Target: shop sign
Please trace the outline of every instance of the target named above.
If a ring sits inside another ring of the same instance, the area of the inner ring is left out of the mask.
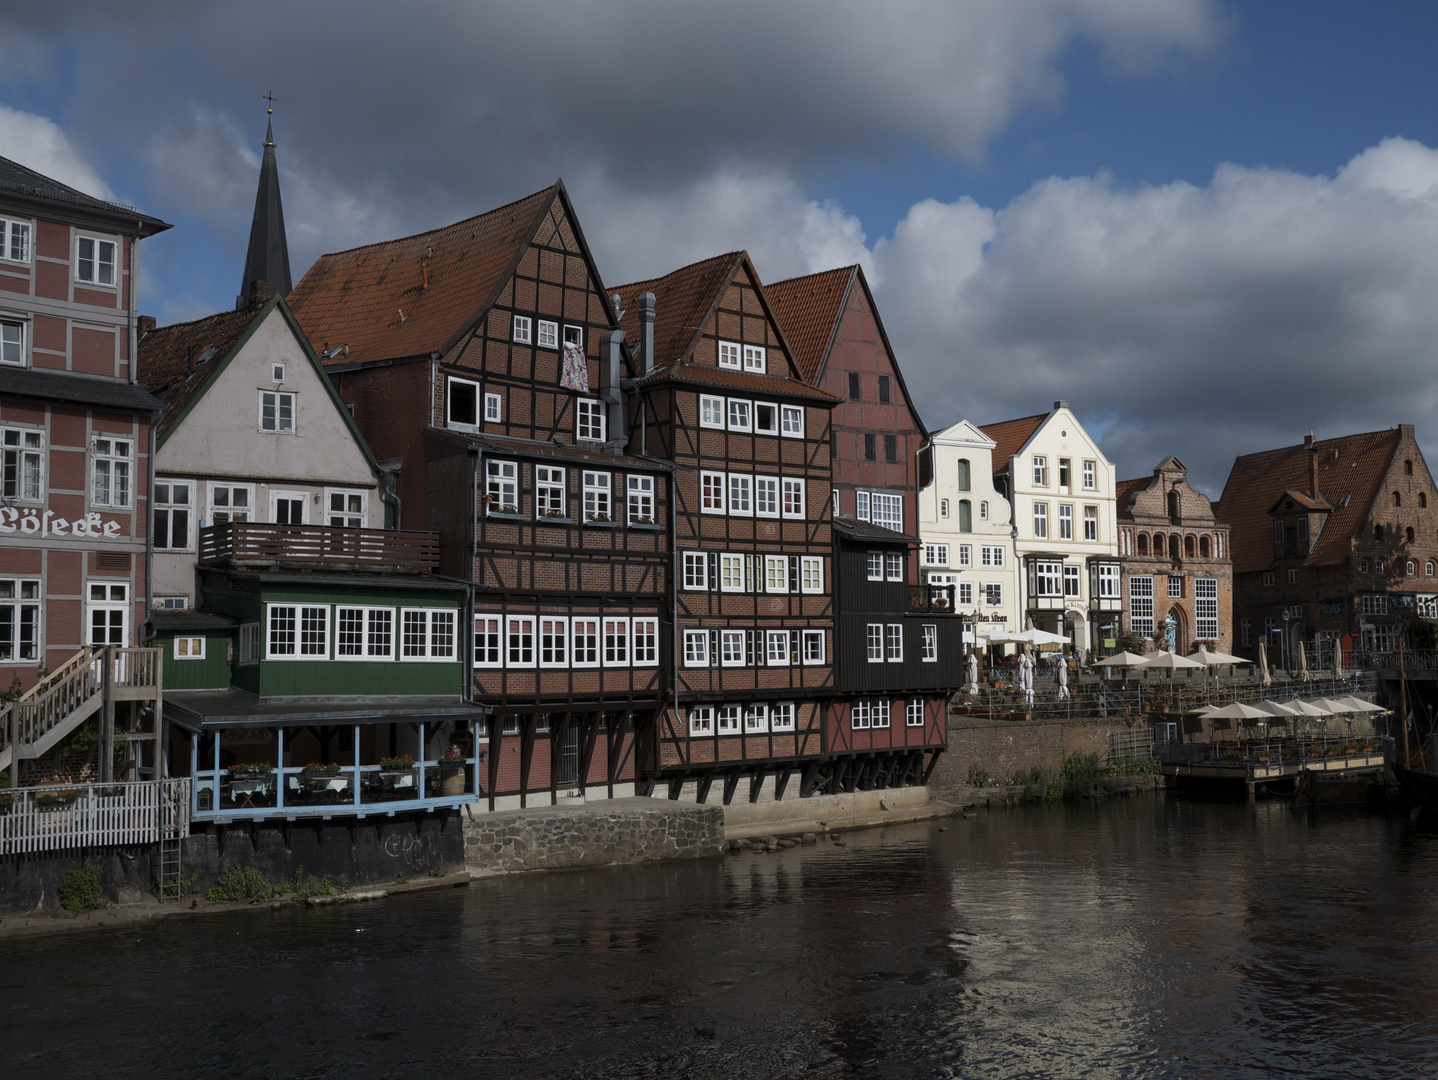
[[[90,537],[112,539],[121,536],[124,528],[121,522],[113,520],[102,522],[99,512],[91,512],[84,517],[72,522],[47,510],[42,513],[32,508],[21,509],[9,506],[0,506],[0,535],[19,534],[38,537],[57,536]]]

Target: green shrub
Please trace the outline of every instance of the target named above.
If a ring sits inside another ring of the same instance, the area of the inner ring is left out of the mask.
[[[1074,753],[1067,758],[1062,769],[1060,787],[1061,797],[1070,799],[1082,797],[1091,788],[1098,776],[1100,756],[1096,753],[1090,754]]]
[[[260,871],[252,866],[233,867],[221,873],[216,884],[207,891],[205,899],[213,901],[251,901],[268,900],[276,891]]]
[[[58,890],[59,899],[66,910],[77,913],[106,906],[107,902],[102,887],[99,864],[93,864],[84,868],[71,871],[63,878]]]
[[[1122,755],[1117,757],[1110,758],[1108,765],[1109,775],[1120,776],[1158,775],[1161,771],[1161,764],[1158,758],[1151,756]]]
[[[163,897],[178,897],[192,894],[197,891],[195,887],[198,879],[198,871],[192,871],[188,873],[182,873],[178,885],[163,885],[158,872],[153,873],[154,888],[157,894]]]
[[[989,773],[985,770],[977,766],[970,767],[968,778],[968,782],[970,786],[982,788],[990,785],[992,779]]]
[[[297,869],[292,878],[279,884],[274,890],[277,895],[292,895],[296,901],[302,903],[310,897],[334,895],[335,890],[329,879],[306,874],[302,867]]]

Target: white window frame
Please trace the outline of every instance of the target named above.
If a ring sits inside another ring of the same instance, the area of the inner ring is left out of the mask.
[[[825,634],[823,630],[806,629],[801,631],[801,663],[807,666],[820,665],[825,663],[826,650],[825,645]]]
[[[729,512],[730,516],[753,517],[753,477],[747,474],[731,473],[728,476],[729,485],[728,492]]]
[[[597,522],[613,522],[614,512],[612,493],[612,474],[606,471],[592,470],[582,470],[582,480],[584,519],[586,523]]]
[[[780,405],[781,420],[780,425],[780,433],[782,437],[797,438],[803,438],[805,434],[805,411],[803,407],[790,405]]]
[[[512,341],[520,344],[532,344],[532,321],[531,317],[514,314],[512,318]]]
[[[791,635],[789,630],[765,630],[765,653],[767,666],[789,666],[791,662]]]
[[[534,344],[536,348],[558,351],[559,347],[559,325],[555,322],[541,319],[536,321]]]
[[[772,594],[784,594],[789,592],[789,557],[784,555],[764,555],[765,592]]]
[[[334,656],[337,661],[350,662],[359,661],[394,660],[398,627],[395,608],[352,604],[336,604],[334,612]],[[349,613],[358,614],[360,621],[360,635],[359,650],[356,654],[342,651],[347,645],[342,640],[342,624]],[[386,647],[376,648],[375,637],[380,633],[388,638]]]
[[[800,556],[800,570],[801,592],[807,594],[822,594],[824,590],[824,560],[822,556]]]
[[[770,731],[776,733],[793,732],[796,727],[796,704],[792,702],[781,702],[773,705],[770,710]]]
[[[783,518],[793,520],[803,520],[807,518],[806,484],[803,478],[783,477],[781,481],[781,508]]]
[[[1063,594],[1065,598],[1077,598],[1081,596],[1082,585],[1080,571],[1080,567],[1074,564],[1065,564],[1063,568]]]
[[[330,660],[330,634],[331,610],[329,605],[306,604],[297,602],[271,602],[265,604],[265,659],[309,662]],[[293,628],[286,632],[293,634],[290,650],[276,649],[276,619],[282,612],[293,612]],[[321,643],[306,643],[304,639],[307,622],[312,630],[317,622],[323,629],[323,638]]]
[[[681,552],[682,557],[681,562],[682,566],[681,587],[687,591],[708,591],[709,585],[707,577],[708,553],[704,551],[686,551]]]
[[[131,594],[129,582],[110,579],[90,579],[86,584],[87,599],[85,618],[85,640],[92,646],[108,644],[129,645],[131,640]],[[95,614],[119,617],[119,640],[110,632],[114,626],[113,618],[106,618],[106,641],[96,641],[95,630]]]
[[[1043,560],[1035,562],[1034,573],[1035,596],[1041,597],[1054,598],[1062,596],[1063,580],[1063,563],[1050,560]]]
[[[503,632],[504,617],[495,613],[476,613],[474,621],[474,636],[473,663],[475,668],[487,670],[501,669],[504,665],[505,651],[505,644]]]
[[[743,370],[750,373],[765,374],[767,365],[766,356],[766,350],[764,346],[743,345]]]
[[[868,663],[884,663],[884,623],[867,623],[866,628],[866,658]]]
[[[972,545],[966,544],[957,545],[957,552],[958,556],[957,563],[958,567],[969,567],[973,565],[972,560]]]
[[[873,524],[902,533],[904,518],[904,498],[902,494],[872,491],[869,494],[869,521]]]
[[[401,661],[412,662],[455,661],[459,660],[458,639],[458,612],[452,608],[400,608],[396,620],[396,643]],[[405,638],[408,626],[407,617],[413,615],[422,617],[425,633],[423,653],[410,653],[410,647]]]
[[[878,699],[871,704],[871,718],[872,728],[878,730],[886,730],[891,727],[892,709],[892,699]]]
[[[726,426],[727,409],[726,400],[723,396],[699,394],[699,423],[701,428],[724,430]]]
[[[738,734],[741,729],[743,706],[736,704],[719,706],[716,718],[716,734],[720,735],[729,734]]]
[[[1100,599],[1121,599],[1120,566],[1115,563],[1100,563],[1098,567],[1098,586]]]
[[[1033,538],[1038,539],[1048,539],[1048,503],[1035,501],[1033,505]]]
[[[43,505],[47,498],[46,477],[46,432],[42,428],[7,425],[0,429],[0,463],[3,463],[4,479],[0,492],[6,502]]]
[[[655,484],[654,477],[641,474],[626,474],[628,524],[651,525],[658,523],[655,514]]]
[[[1083,490],[1097,490],[1096,475],[1096,461],[1091,459],[1084,459],[1082,464]]]
[[[872,725],[872,703],[864,698],[851,702],[850,709],[850,727],[852,731],[870,730]]]
[[[742,365],[741,357],[742,353],[740,344],[734,342],[718,341],[718,367],[727,369],[742,370]]]
[[[921,624],[921,661],[927,663],[936,663],[938,659],[937,638],[937,624]]]
[[[504,615],[503,620],[504,637],[503,646],[504,667],[512,669],[531,669],[537,666],[538,649],[536,619],[531,615]]]
[[[945,568],[949,567],[950,549],[948,543],[925,543],[922,548],[924,565]]]
[[[1045,487],[1049,486],[1049,473],[1046,455],[1036,455],[1032,456],[1033,480],[1034,486]]]
[[[172,658],[178,661],[201,660],[206,659],[206,638],[202,635],[178,635],[173,639],[172,648]]]
[[[621,617],[603,617],[601,628],[601,644],[603,665],[608,668],[630,667],[631,652],[630,619]]]
[[[885,661],[891,663],[901,663],[904,658],[903,623],[891,623],[886,625],[885,646]]]
[[[602,621],[600,616],[578,616],[571,618],[570,649],[571,665],[576,668],[597,668],[601,666],[603,651]]]
[[[238,628],[236,656],[237,664],[241,666],[251,666],[259,663],[263,652],[263,625],[257,622],[241,624]]]
[[[973,605],[974,601],[974,583],[967,581],[959,581],[955,583],[957,587],[957,593],[956,604],[963,605]]]
[[[885,552],[884,558],[885,570],[885,580],[889,582],[906,582],[906,559],[904,553],[892,552]]]
[[[1216,640],[1218,636],[1219,619],[1218,598],[1218,582],[1216,578],[1206,578],[1200,577],[1194,579],[1195,636],[1198,640]]]
[[[939,514],[940,518],[948,518],[950,515],[950,501],[946,498],[939,499]]]
[[[1098,507],[1085,504],[1083,508],[1084,516],[1084,541],[1098,541]]]
[[[744,733],[749,734],[767,734],[769,729],[768,718],[768,706],[764,703],[747,703],[744,707]]]
[[[884,552],[876,550],[868,550],[866,554],[866,580],[872,582],[882,582],[884,575]]]
[[[1154,580],[1152,576],[1140,575],[1129,575],[1129,631],[1151,639],[1155,632],[1154,595]]]
[[[195,482],[186,480],[175,480],[156,476],[151,499],[151,538],[154,551],[186,552],[194,550],[194,496]],[[181,543],[174,545],[176,514],[184,514],[183,537]],[[162,531],[158,519],[161,514],[165,514],[165,525]],[[184,491],[184,500],[176,500],[175,496],[178,491]]]
[[[753,402],[747,399],[729,398],[727,402],[727,430],[744,433],[752,433],[753,427]]]
[[[540,614],[537,618],[536,639],[538,666],[542,669],[565,669],[569,668],[570,642],[569,620],[565,617]]]
[[[745,592],[745,558],[743,554],[726,552],[719,555],[720,581],[719,586],[721,592],[734,593],[740,593]]]
[[[300,506],[301,521],[297,523],[292,521],[286,524],[308,524],[309,515],[310,493],[305,491],[282,489],[270,489],[269,518],[271,523],[279,524],[278,519],[278,503],[282,501],[296,503]]]
[[[499,458],[485,458],[485,484],[486,500],[493,496],[495,501],[487,502],[487,514],[492,515],[513,515],[521,513],[522,505],[519,494],[519,466],[517,461]]]
[[[575,437],[578,442],[602,443],[606,441],[606,411],[603,402],[596,398],[584,398],[575,398],[576,416]]]
[[[503,396],[497,392],[485,392],[484,397],[484,409],[483,422],[488,423],[501,423],[503,419]]]
[[[746,666],[746,631],[733,629],[721,629],[718,634],[719,640],[719,666],[724,667],[741,667]]]
[[[261,433],[296,435],[297,423],[297,395],[295,391],[259,390],[258,397],[257,427]],[[270,426],[266,426],[265,410],[268,403],[273,412]],[[288,419],[284,416],[286,405],[288,409]]]
[[[108,239],[93,235],[77,234],[75,238],[74,273],[76,281],[90,287],[117,289],[120,270],[118,259],[119,243],[114,239]],[[90,277],[85,276],[84,267],[87,262],[91,264]],[[88,258],[84,253],[86,244],[92,245]],[[109,280],[104,280],[104,270],[108,266]],[[103,256],[108,247],[108,262]]]
[[[724,472],[700,471],[700,509],[701,513],[722,515],[726,513],[727,501],[727,478]]]
[[[697,630],[685,629],[683,633],[684,651],[683,655],[684,667],[710,667],[709,649],[710,635],[709,630]]]
[[[984,606],[995,608],[1004,606],[1004,584],[1000,582],[983,582],[982,586],[985,597]]]
[[[1058,510],[1059,540],[1072,541],[1074,537],[1073,522],[1073,505],[1060,503]]]
[[[28,355],[27,343],[29,338],[29,323],[27,319],[7,316],[0,317],[0,363],[13,367],[23,367],[27,365]]]
[[[33,226],[31,221],[12,218],[0,218],[0,260],[17,263],[27,264],[31,262]]]
[[[635,667],[650,667],[658,665],[659,635],[659,621],[657,617],[635,617],[630,622],[630,643],[631,665]]]
[[[43,637],[45,603],[41,579],[18,576],[0,578],[0,618],[9,632],[10,642],[6,653],[0,653],[0,664],[13,665],[34,665],[44,654],[45,647]],[[32,633],[27,643],[23,632],[27,624]]]
[[[480,410],[481,384],[475,381],[450,376],[446,382],[446,426],[451,429],[469,431],[478,431],[481,423]],[[466,397],[471,398],[473,421],[469,422],[456,417],[457,391],[462,391]]]
[[[91,443],[90,464],[90,506],[113,509],[130,509],[134,498],[134,438],[104,434],[94,436]],[[106,486],[103,496],[100,487],[102,475]],[[120,446],[126,447],[122,452]]]
[[[911,728],[921,728],[925,727],[924,708],[924,701],[920,698],[912,698],[906,703],[905,712],[905,726]]]
[[[778,519],[781,515],[780,478],[776,476],[755,475],[754,480],[754,508],[756,517]]]
[[[326,488],[323,493],[324,519],[327,526],[333,528],[365,528],[368,522],[368,492],[361,489],[337,488]],[[336,509],[335,504],[336,498],[342,501],[342,508]],[[353,509],[353,502],[358,499],[358,509]],[[335,518],[344,519],[343,523],[336,524]]]
[[[249,484],[221,484],[209,483],[207,493],[206,525],[253,521],[255,511],[254,486]],[[234,500],[235,492],[242,492],[246,498],[243,508],[237,509]],[[224,492],[226,501],[223,506],[216,503],[216,494],[220,492]],[[224,515],[225,521],[219,521],[220,515]]]
[[[753,427],[755,435],[765,435],[777,437],[780,433],[779,408],[778,404],[773,402],[756,401],[753,404]],[[767,425],[761,424],[761,418],[765,413],[767,409],[771,423]]]
[[[705,737],[714,735],[714,719],[715,708],[711,704],[701,706],[690,706],[687,710],[687,718],[690,737]]]
[[[535,521],[545,521],[547,514],[567,521],[567,470],[563,467],[536,464],[534,468],[535,510]]]

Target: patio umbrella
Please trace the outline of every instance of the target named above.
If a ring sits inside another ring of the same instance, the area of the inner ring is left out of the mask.
[[[1389,712],[1387,708],[1363,700],[1354,696],[1350,695],[1334,700],[1347,706],[1349,711],[1370,713]]]
[[[1333,641],[1333,670],[1335,681],[1341,681],[1344,677],[1342,662],[1342,648],[1341,641],[1335,638]]]
[[[1272,718],[1286,721],[1290,717],[1297,715],[1297,711],[1286,704],[1280,703],[1270,699],[1266,699],[1255,703],[1255,707],[1268,714]]]
[[[1270,686],[1272,682],[1266,657],[1266,645],[1262,642],[1258,645],[1260,681],[1263,686]]]
[[[1015,641],[1021,643],[1035,646],[1053,644],[1068,644],[1068,638],[1062,635],[1031,627],[1013,636]]]
[[[1284,703],[1289,708],[1303,715],[1317,719],[1326,719],[1333,714],[1333,710],[1317,703],[1298,699],[1294,699]]]
[[[1296,642],[1296,649],[1300,679],[1306,681],[1310,678],[1303,642],[1300,640]]]
[[[1166,669],[1171,672],[1176,669],[1197,669],[1206,666],[1201,662],[1170,651],[1157,651],[1142,658],[1133,666]]]
[[[1199,648],[1188,655],[1189,659],[1197,661],[1209,667],[1236,665],[1242,664],[1246,665],[1254,663],[1247,659],[1226,653],[1211,651],[1203,647]]]
[[[1206,714],[1209,719],[1227,719],[1267,721],[1273,719],[1273,714],[1242,702],[1233,702],[1226,705],[1214,708]]]
[[[1113,655],[1094,662],[1092,666],[1099,667],[1128,667],[1141,666],[1146,658],[1126,651],[1121,651]]]
[[[972,695],[978,694],[978,661],[976,653],[971,650],[968,655],[967,665],[968,671],[968,685],[965,692]]]

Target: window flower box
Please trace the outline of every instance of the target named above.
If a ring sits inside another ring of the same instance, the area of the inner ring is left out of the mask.
[[[538,515],[536,520],[542,524],[567,524],[571,523],[571,519],[567,514],[556,512],[548,512]]]
[[[334,776],[340,771],[341,767],[338,763],[308,763],[302,768],[302,773],[306,775],[325,776]]]
[[[490,505],[487,510],[487,516],[491,517],[510,518],[520,518],[521,516],[519,507],[511,505],[502,506]]]
[[[584,520],[584,524],[588,526],[608,527],[613,528],[616,524],[609,514],[587,514]]]
[[[412,771],[416,766],[416,759],[411,755],[406,754],[392,757],[381,757],[378,762],[381,772],[405,772]]]
[[[273,765],[269,763],[241,763],[229,767],[228,772],[231,777],[262,776],[267,776],[273,772]]]

